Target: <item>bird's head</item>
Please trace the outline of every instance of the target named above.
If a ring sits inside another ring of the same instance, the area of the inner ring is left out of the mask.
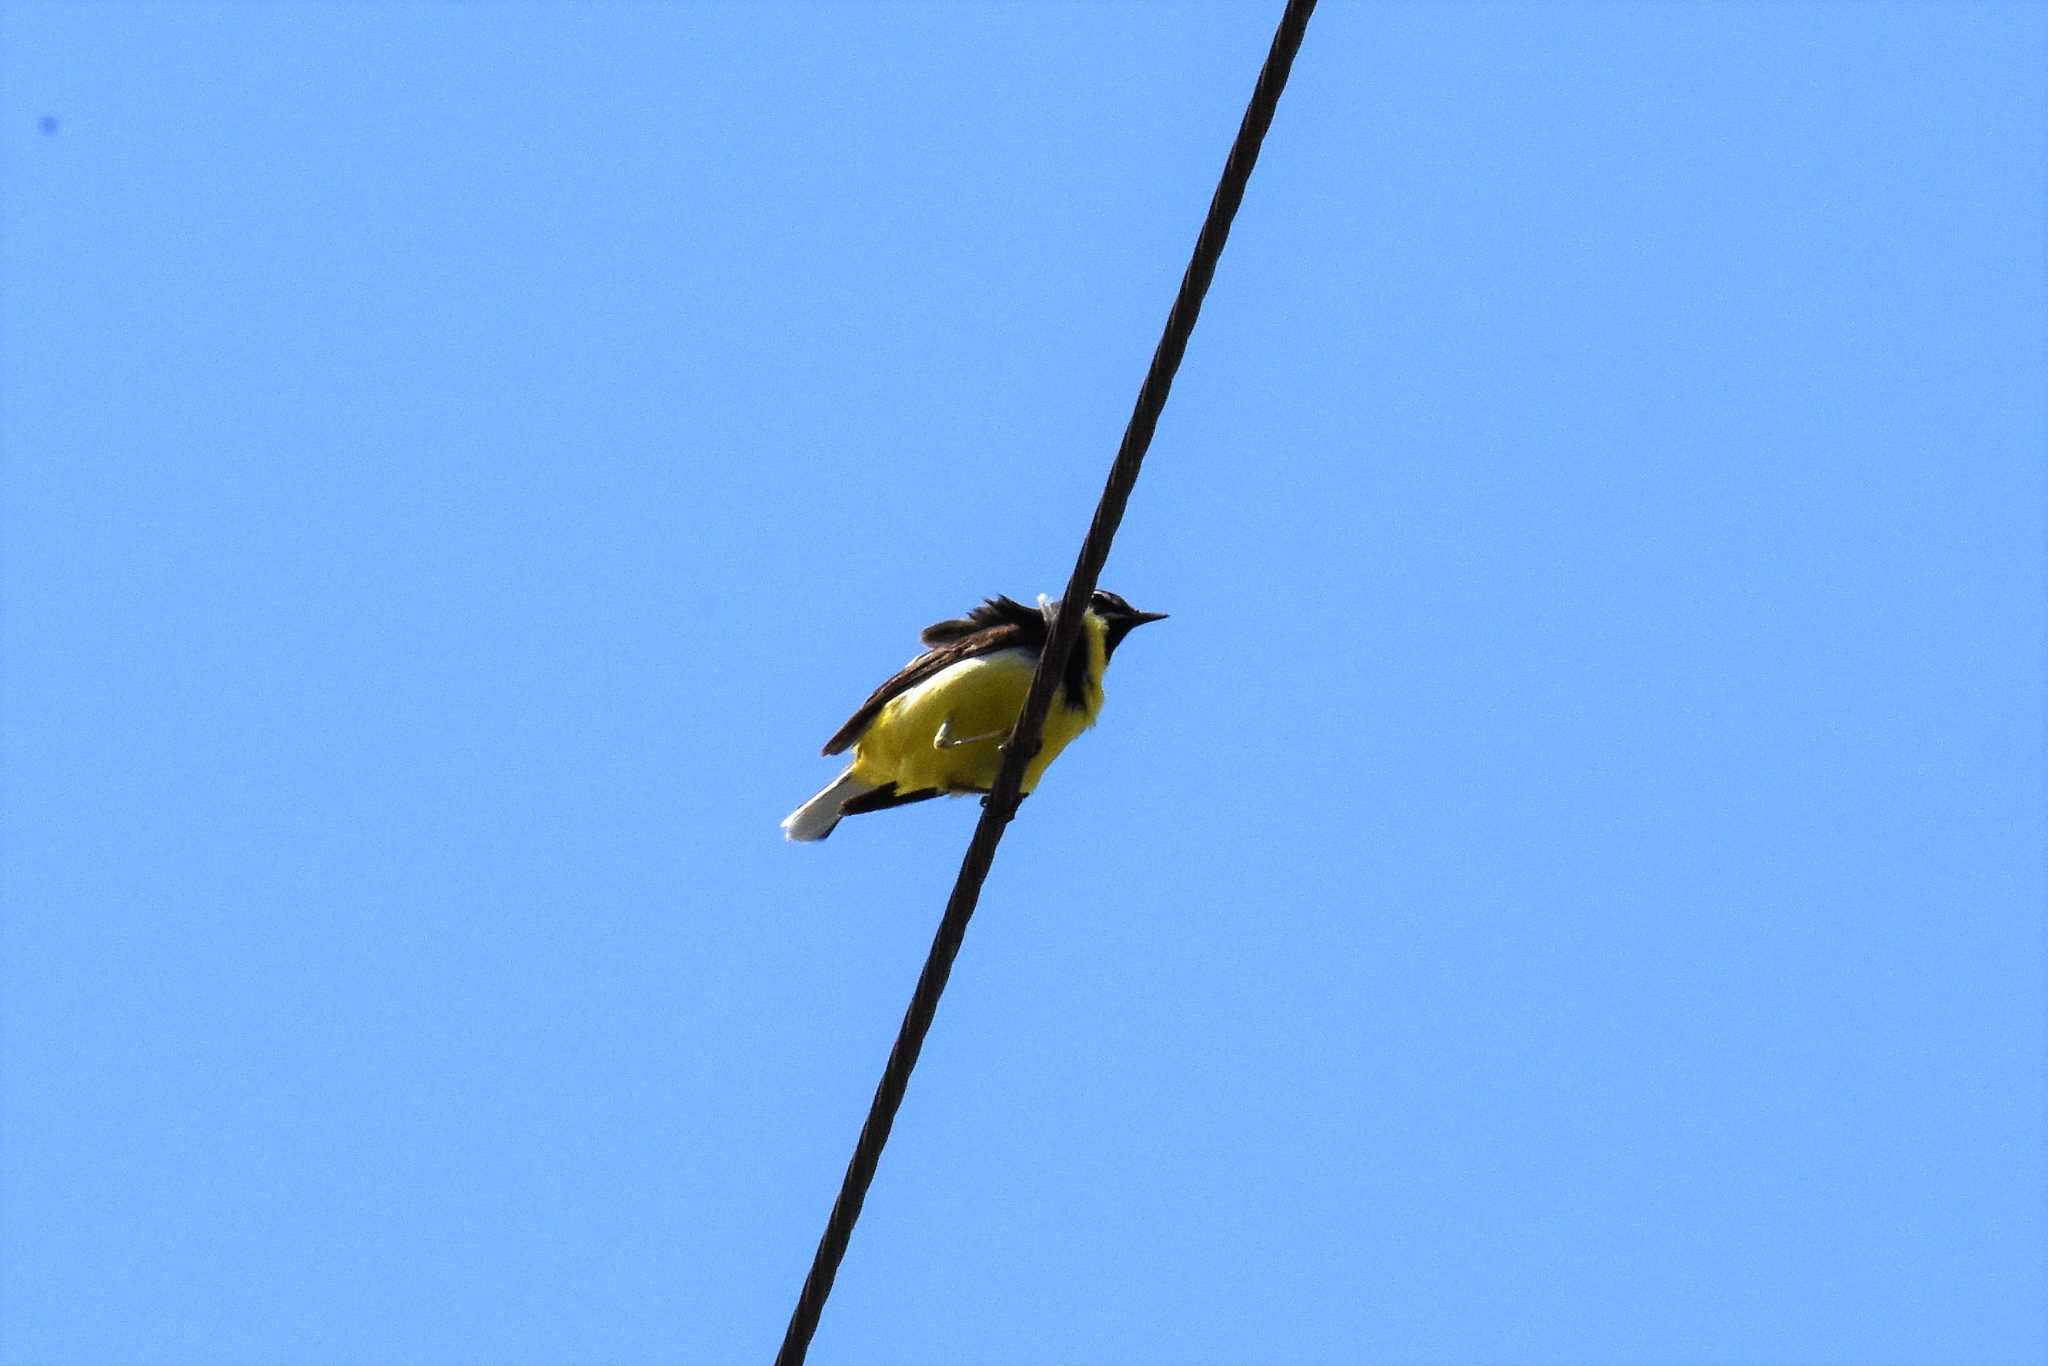
[[[1137,611],[1127,600],[1112,592],[1098,589],[1091,595],[1088,611],[1103,620],[1105,656],[1113,654],[1117,646],[1129,632],[1141,625],[1166,618],[1167,614]]]

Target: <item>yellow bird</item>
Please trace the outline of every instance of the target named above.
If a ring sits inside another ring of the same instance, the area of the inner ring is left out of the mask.
[[[927,650],[878,688],[822,748],[827,757],[853,747],[854,760],[835,781],[781,822],[791,841],[826,839],[844,816],[880,810],[943,795],[990,791],[999,767],[1004,745],[1019,715],[1059,605],[1042,600],[1037,609],[997,595],[963,617],[934,623],[920,634]],[[1102,679],[1110,658],[1129,631],[1167,615],[1138,611],[1117,594],[1097,590],[1084,613],[1082,633],[1068,659],[1044,726],[1042,746],[1025,770],[1021,791],[1031,793],[1049,764],[1075,736],[1094,723],[1103,703]]]

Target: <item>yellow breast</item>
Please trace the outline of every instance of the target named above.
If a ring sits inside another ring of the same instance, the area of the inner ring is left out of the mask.
[[[894,783],[898,793],[934,790],[953,792],[986,791],[993,785],[1002,755],[1001,747],[1021,711],[1038,658],[1026,650],[1009,650],[960,662],[889,702],[856,743],[853,774],[865,783]],[[1090,613],[1076,649],[1088,652],[1083,706],[1071,705],[1064,686],[1057,687],[1045,726],[1042,747],[1025,771],[1022,791],[1031,792],[1052,760],[1097,718],[1103,699],[1101,683],[1105,659],[1102,622]]]

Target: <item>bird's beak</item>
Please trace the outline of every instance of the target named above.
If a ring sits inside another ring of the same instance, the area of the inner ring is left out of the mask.
[[[1137,612],[1132,615],[1131,624],[1133,628],[1137,626],[1166,619],[1169,613]]]

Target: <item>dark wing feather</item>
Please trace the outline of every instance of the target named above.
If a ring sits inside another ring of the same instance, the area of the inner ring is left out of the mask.
[[[1041,609],[1026,606],[1001,594],[987,599],[963,618],[950,619],[932,624],[921,633],[921,642],[930,647],[938,647],[993,627],[1008,625],[1039,632],[1042,644],[1044,627],[1044,617]]]
[[[1047,637],[1045,616],[1036,608],[1028,608],[1005,597],[996,597],[975,608],[968,617],[936,623],[921,634],[925,644],[933,646],[877,688],[863,704],[827,742],[821,752],[828,756],[841,753],[855,742],[889,701],[960,661],[1008,649],[1041,650]]]
[[[841,817],[856,814],[864,814],[940,797],[946,794],[936,788],[917,790],[906,794],[897,792],[895,784],[891,783],[878,790],[850,800],[841,809]]]

